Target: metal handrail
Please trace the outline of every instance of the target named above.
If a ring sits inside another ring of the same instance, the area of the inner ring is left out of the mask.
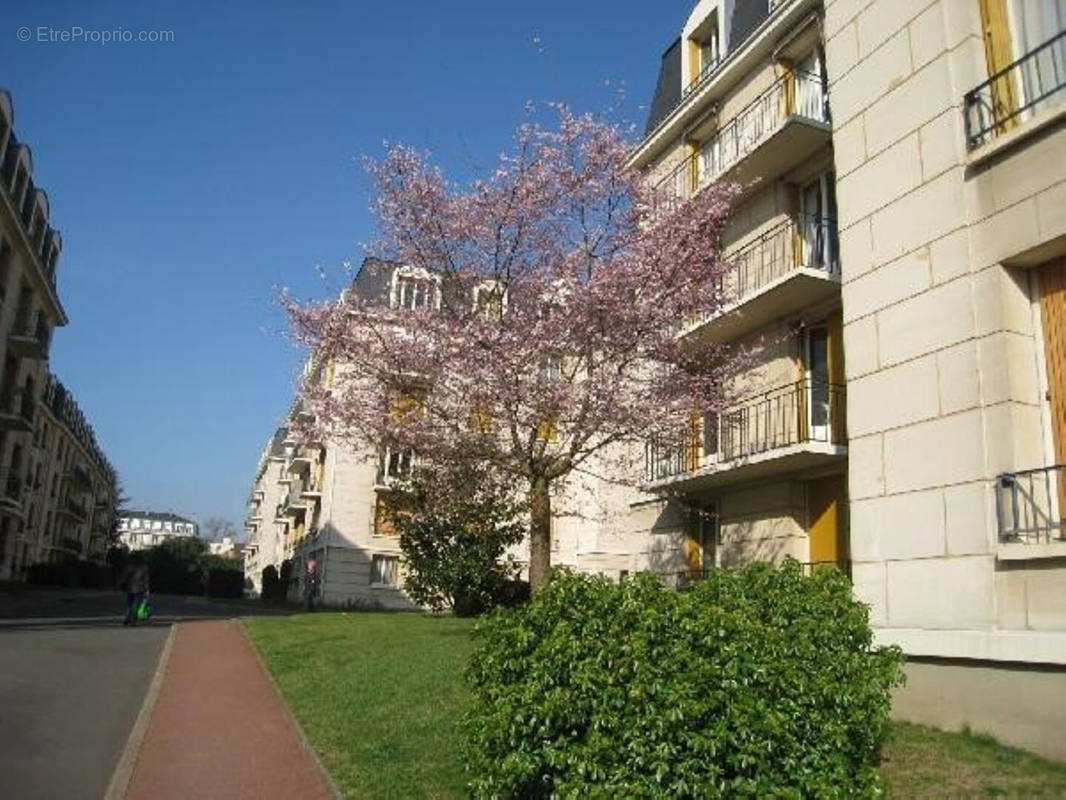
[[[999,136],[1011,127],[1018,118],[1040,103],[1066,88],[1066,30],[1060,32],[996,73],[964,95],[964,118],[967,148],[971,150]],[[1051,65],[1051,81],[1046,87],[1040,60],[1045,56],[1051,57],[1043,63]],[[1024,93],[1024,102],[1018,102],[1014,95],[1019,92]]]
[[[999,474],[995,481],[995,496],[999,538],[1001,542],[1042,543],[1066,540],[1066,464],[1056,464],[1051,466]]]
[[[780,77],[717,130],[701,147],[700,152],[682,162],[656,183],[652,190],[652,206],[657,210],[665,206],[671,207],[691,198],[742,160],[777,131],[789,116],[799,116],[822,122],[829,122],[828,87],[822,75],[798,70]]]
[[[697,430],[690,430],[672,440],[654,436],[645,443],[645,479],[652,482],[694,473],[712,465],[721,464],[791,446],[810,443],[843,444],[846,440],[845,408],[846,390],[842,384],[802,379],[791,384],[769,390],[722,411],[709,411],[702,416]]]
[[[714,62],[709,70],[702,70],[698,80],[683,89],[681,97],[664,114],[658,123],[648,132],[637,146],[637,150],[655,136],[664,128],[680,107],[684,105],[688,97],[700,89],[726,65],[732,62],[745,50],[744,45],[754,37],[762,27],[767,25],[777,12],[788,4],[784,2],[780,2],[770,8],[766,19],[760,24],[760,28],[754,31],[734,48]]]

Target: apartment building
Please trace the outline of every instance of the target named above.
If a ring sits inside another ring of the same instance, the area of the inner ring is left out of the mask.
[[[30,564],[86,560],[103,563],[114,525],[116,476],[70,393],[50,373],[47,364],[53,330],[69,321],[57,294],[56,271],[63,240],[50,223],[48,195],[33,182],[31,149],[16,137],[11,96],[0,89],[0,357],[4,362],[0,380],[0,580],[23,579]]]
[[[703,2],[696,3],[678,38],[664,53],[645,136],[631,153],[630,166],[643,172],[651,187],[657,213],[667,213],[714,181],[735,182],[744,188],[721,244],[733,265],[722,283],[727,301],[720,313],[679,322],[679,335],[693,341],[734,342],[758,353],[755,366],[729,386],[731,406],[696,414],[683,447],[646,444],[644,486],[650,497],[617,517],[634,557],[630,569],[652,569],[673,574],[682,582],[709,569],[790,556],[815,568],[828,563],[848,567],[848,554],[846,389],[841,300],[841,260],[832,137],[832,109],[821,29],[820,4],[813,2]]]
[[[736,387],[736,407],[702,416],[682,449],[647,448],[645,486],[656,499],[632,503],[621,524],[641,567],[696,569],[792,556],[813,566],[835,561],[851,573],[856,596],[869,604],[878,640],[899,644],[909,654],[909,683],[896,697],[896,715],[949,728],[968,724],[1048,755],[1066,757],[1058,722],[1066,711],[1066,545],[1063,532],[1066,386],[1062,364],[1066,271],[1066,5],[1061,0],[700,0],[664,56],[646,135],[631,154],[666,210],[716,180],[736,180],[746,187],[723,245],[736,264],[728,281],[733,304],[712,318],[685,322],[681,335],[763,344],[761,361]]]
[[[245,520],[246,544],[244,555],[244,567],[246,578],[251,580],[254,594],[259,595],[262,591],[262,572],[268,565],[280,571],[281,564],[287,557],[284,547],[283,517],[278,518],[278,508],[282,498],[283,488],[287,493],[287,484],[281,483],[285,475],[286,457],[285,450],[289,437],[287,428],[279,428],[265,447],[258,461],[252,488],[248,503],[248,514]]]
[[[168,538],[184,536],[198,536],[199,526],[194,520],[169,512],[159,512],[144,510],[123,510],[118,514],[117,527],[120,544],[132,551],[144,549],[161,544]]]
[[[39,400],[26,473],[24,503],[25,517],[20,546],[16,548],[13,577],[23,577],[26,566],[35,563],[71,563],[80,559],[103,565],[116,533],[117,475],[96,441],[94,433],[69,390],[49,373]]]

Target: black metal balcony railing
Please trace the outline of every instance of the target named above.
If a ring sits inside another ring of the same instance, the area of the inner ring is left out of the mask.
[[[746,157],[778,131],[787,119],[794,116],[824,123],[829,122],[828,90],[823,77],[819,74],[796,71],[782,76],[713,134],[693,157],[682,162],[656,184],[652,191],[652,206],[656,213],[671,211],[720,177]]]
[[[1049,104],[1066,100],[1066,29],[1057,34],[964,95],[964,112],[967,147],[971,150],[998,137]]]
[[[1066,524],[1063,519],[1066,514],[1066,464],[998,475],[995,482],[995,497],[1000,542],[1046,543],[1056,541],[1066,541]]]
[[[0,470],[0,492],[5,500],[17,503],[21,502],[22,497],[23,483],[17,472],[12,469]]]
[[[68,514],[82,521],[86,519],[87,513],[87,509],[85,505],[69,498],[65,503],[64,508]]]
[[[775,226],[727,257],[733,266],[722,278],[719,293],[726,304],[738,304],[755,295],[772,283],[801,268],[820,270],[831,276],[840,276],[838,232],[836,220],[826,216],[800,215],[795,219],[789,219]]]
[[[760,394],[735,407],[719,413],[711,412],[704,414],[698,430],[689,431],[680,445],[652,438],[645,445],[645,476],[647,481],[655,482],[787,447],[810,443],[844,444],[846,440],[845,415],[845,386],[826,382],[801,380],[792,384]]]
[[[683,88],[680,98],[666,111],[652,129],[647,131],[644,138],[644,142],[653,137],[688,99],[693,94],[704,86],[718,71],[742,52],[744,41],[735,43],[732,51],[703,67],[698,77]],[[772,16],[787,4],[783,1],[771,4],[768,16]]]
[[[0,413],[20,417],[31,424],[34,419],[34,412],[36,401],[31,391],[27,387],[19,390],[9,391],[0,397]]]

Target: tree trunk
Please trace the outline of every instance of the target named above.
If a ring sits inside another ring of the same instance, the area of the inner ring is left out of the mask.
[[[530,547],[529,576],[531,591],[535,594],[548,585],[550,572],[551,500],[549,491],[550,485],[547,479],[540,477],[531,480],[529,499],[531,523],[530,530]]]

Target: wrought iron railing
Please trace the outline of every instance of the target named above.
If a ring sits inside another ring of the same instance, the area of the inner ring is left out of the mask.
[[[775,226],[727,257],[733,267],[723,276],[720,294],[726,303],[739,303],[757,294],[767,286],[800,268],[819,270],[834,276],[840,275],[838,233],[836,219],[827,216],[799,215]]]
[[[713,134],[693,157],[684,161],[656,183],[652,193],[652,205],[656,212],[669,211],[695,195],[746,157],[773,135],[789,117],[796,116],[820,122],[829,122],[828,88],[822,75],[800,71],[796,71],[782,76]]]
[[[680,97],[662,116],[652,129],[647,131],[643,141],[647,141],[657,134],[680,107],[687,101],[689,97],[704,86],[723,67],[739,55],[743,50],[744,41],[734,43],[733,48],[728,54],[715,60],[703,68],[697,78],[684,88]],[[770,5],[768,16],[772,16],[786,4],[786,0],[778,0]]]
[[[0,471],[0,492],[5,499],[16,503],[21,501],[22,497],[23,482],[15,469],[4,469]]]
[[[1003,134],[1022,121],[1049,104],[1066,100],[1066,29],[1057,34],[964,95],[964,112],[967,147],[971,150]]]
[[[1066,464],[1052,466],[998,475],[995,482],[996,509],[1000,541],[1007,542],[1044,543],[1055,541],[1066,541],[1066,525],[1063,518],[1066,513]]]
[[[6,413],[12,416],[18,416],[31,423],[33,422],[36,401],[31,390],[27,386],[26,388],[10,391],[0,397],[0,412]]]
[[[841,444],[846,443],[845,408],[846,391],[843,385],[819,381],[800,380],[792,384],[765,392],[723,412],[709,412],[677,442],[653,438],[645,444],[645,477],[648,482],[656,482],[790,446],[815,442]]]

